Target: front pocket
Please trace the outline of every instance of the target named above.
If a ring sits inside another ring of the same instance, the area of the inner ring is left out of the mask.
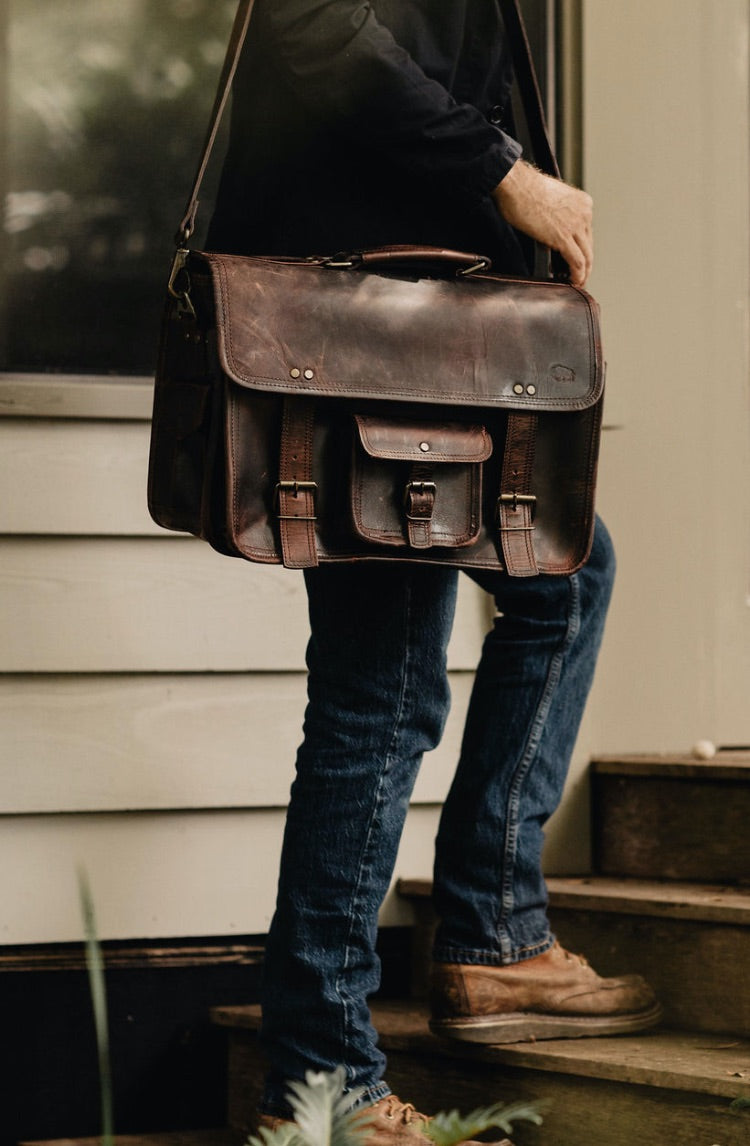
[[[434,422],[359,414],[355,418],[351,496],[354,527],[358,535],[368,541],[387,545],[425,549],[436,547],[459,548],[476,541],[481,525],[482,464],[492,454],[492,441],[484,426],[451,422]]]

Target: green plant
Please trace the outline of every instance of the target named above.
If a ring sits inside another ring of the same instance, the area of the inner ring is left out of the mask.
[[[78,886],[86,940],[86,959],[94,1019],[99,1068],[102,1123],[101,1146],[114,1146],[114,1126],[108,1020],[103,958],[97,935],[94,907],[89,882],[84,870],[78,872]]]
[[[352,1102],[356,1102],[360,1092],[344,1093],[345,1075],[343,1066],[330,1073],[307,1072],[305,1082],[290,1082],[288,1098],[295,1121],[282,1123],[277,1129],[260,1128],[257,1135],[249,1139],[248,1146],[357,1146],[367,1134],[367,1109],[351,1110]],[[463,1117],[457,1110],[439,1113],[426,1124],[423,1132],[438,1146],[455,1146],[488,1130],[496,1128],[510,1134],[515,1121],[528,1121],[539,1125],[541,1104],[518,1103],[509,1105],[499,1103],[488,1107],[478,1108]]]

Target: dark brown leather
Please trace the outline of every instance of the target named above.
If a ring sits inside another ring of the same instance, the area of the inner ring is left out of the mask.
[[[594,523],[593,505],[604,376],[596,303],[584,292],[564,283],[513,280],[482,272],[462,279],[333,267],[320,260],[277,260],[191,252],[184,281],[196,319],[180,298],[171,301],[164,324],[156,387],[148,504],[159,525],[197,533],[226,554],[303,569],[318,562],[380,558],[502,569],[516,576],[571,573],[587,559]]]
[[[532,490],[532,477],[538,417],[535,413],[513,413],[508,416],[501,485],[497,506],[498,524],[506,570],[510,576],[528,576],[537,574],[538,570],[533,543],[535,495]]]
[[[477,539],[481,518],[481,464],[492,454],[492,441],[483,426],[355,414],[356,433],[352,469],[352,503],[355,531],[364,539],[380,543],[425,550],[434,546],[456,548],[470,544]]]
[[[317,487],[313,473],[313,449],[315,406],[312,400],[294,396],[284,400],[280,449],[279,480],[275,495],[275,503],[283,563],[290,568],[305,568],[315,566],[318,562],[315,542],[316,498]]]

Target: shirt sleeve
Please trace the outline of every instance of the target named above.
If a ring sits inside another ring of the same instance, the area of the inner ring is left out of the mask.
[[[438,184],[441,192],[474,205],[487,197],[521,155],[521,145],[494,125],[472,104],[457,102],[439,82],[430,78],[377,18],[370,4],[359,0],[268,0],[258,6],[263,39],[275,56],[282,75],[295,94],[343,136],[354,139],[384,162],[408,172],[410,178]]]

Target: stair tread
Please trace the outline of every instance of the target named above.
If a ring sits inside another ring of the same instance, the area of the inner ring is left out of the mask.
[[[547,879],[551,904],[556,907],[574,907],[582,909],[611,911],[623,913],[750,925],[750,888],[721,884],[702,884],[618,877],[587,876],[583,877],[551,877]]]
[[[632,877],[582,876],[551,876],[546,878],[551,906],[684,919],[729,924],[750,925],[750,887],[722,884],[703,884],[641,879]],[[398,885],[399,895],[418,900],[429,898],[433,883],[427,879],[401,879]]]
[[[222,1128],[193,1131],[173,1131],[120,1135],[114,1137],[114,1146],[241,1146],[244,1136],[236,1130]],[[20,1142],[17,1146],[101,1146],[101,1136],[91,1137],[68,1138],[41,1140],[27,1140]]]
[[[506,1066],[622,1082],[730,1098],[750,1097],[750,1041],[721,1035],[695,1034],[659,1030],[640,1035],[589,1039],[546,1040],[536,1043],[491,1046],[436,1039],[429,1031],[425,1007],[411,1000],[392,1002],[374,1000],[371,1009],[384,1051],[401,1051],[501,1064]],[[225,1006],[211,1009],[212,1019],[220,1025],[237,1029],[258,1030],[261,1010],[258,1006]]]
[[[591,768],[594,774],[648,777],[652,776],[702,780],[739,780],[747,782],[750,777],[750,751],[746,749],[720,750],[716,756],[708,760],[699,759],[689,753],[679,754],[602,755],[592,759]]]

